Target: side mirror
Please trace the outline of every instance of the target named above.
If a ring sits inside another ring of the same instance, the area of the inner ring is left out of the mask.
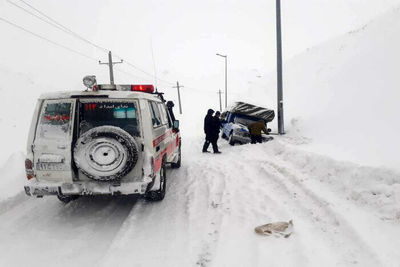
[[[173,129],[179,129],[179,120],[174,120],[173,125]]]

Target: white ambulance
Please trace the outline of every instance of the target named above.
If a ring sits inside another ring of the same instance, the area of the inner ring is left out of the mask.
[[[88,89],[83,91],[54,93],[42,95],[38,100],[32,119],[28,140],[25,166],[28,182],[25,186],[25,193],[30,196],[42,197],[46,195],[57,195],[61,201],[68,202],[82,195],[126,195],[135,194],[142,195],[151,200],[163,200],[166,190],[166,165],[179,169],[181,162],[181,139],[179,129],[179,121],[175,120],[172,110],[172,101],[168,106],[161,93],[154,92],[153,85],[97,85],[94,76],[86,76],[83,82]]]

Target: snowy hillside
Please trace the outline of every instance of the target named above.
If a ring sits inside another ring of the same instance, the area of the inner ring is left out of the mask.
[[[43,92],[55,90],[58,85],[48,85],[44,82],[39,82],[35,79],[23,73],[8,68],[0,63],[0,80],[2,81],[0,85],[0,91],[3,100],[0,106],[0,125],[2,132],[2,138],[0,138],[0,145],[1,149],[0,158],[0,168],[8,158],[15,152],[25,152],[26,146],[27,133],[32,117],[32,113],[38,97]],[[21,140],[17,142],[11,142],[18,140]]]
[[[400,18],[400,9],[396,9],[372,21],[368,24],[341,37],[312,48],[285,63],[284,95],[286,122],[286,128],[289,135],[301,135],[310,138],[309,143],[305,148],[315,151],[321,154],[328,154],[338,159],[347,160],[364,164],[378,166],[385,166],[399,170],[400,162],[399,152],[400,142],[398,135],[400,131],[400,106],[398,102],[400,98],[399,82],[400,56]],[[275,88],[275,80],[273,75],[268,84],[268,88]],[[252,96],[258,95],[259,87],[252,87]],[[275,99],[273,92],[270,97]]]

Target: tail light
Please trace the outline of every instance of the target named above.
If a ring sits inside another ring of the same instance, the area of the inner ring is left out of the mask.
[[[31,160],[30,159],[26,159],[25,162],[25,166],[26,176],[28,180],[32,179],[34,176],[33,168],[33,164]]]

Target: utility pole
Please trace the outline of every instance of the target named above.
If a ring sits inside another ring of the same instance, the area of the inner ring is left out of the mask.
[[[222,101],[221,94],[223,94],[223,93],[220,89],[218,92],[219,96],[220,110],[221,113],[222,111]]]
[[[227,94],[228,96],[227,91],[227,56],[226,54],[225,61],[225,108],[227,108]]]
[[[112,59],[112,55],[111,51],[109,51],[108,56],[108,62],[104,62],[103,64],[100,60],[99,63],[101,65],[108,65],[109,67],[110,83],[112,85],[114,85],[114,81],[113,66],[114,64],[118,64],[123,63],[123,60],[122,60],[119,62],[113,62]]]
[[[283,104],[283,95],[282,90],[283,92],[282,71],[282,49],[281,26],[281,7],[280,0],[276,0],[276,23],[277,45],[277,95],[278,129],[278,133],[280,134],[284,134],[284,125]]]
[[[185,86],[179,85],[179,83],[177,80],[177,86],[172,87],[175,88],[177,88],[178,96],[179,106],[180,114],[182,114],[181,100],[180,95],[180,88]]]
[[[225,60],[225,108],[227,108],[227,57],[229,56],[225,55],[222,55],[217,53],[216,55],[224,58]]]

